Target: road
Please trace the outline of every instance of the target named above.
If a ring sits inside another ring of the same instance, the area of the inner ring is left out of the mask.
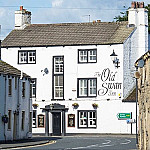
[[[116,136],[112,136],[114,135],[109,136],[105,135],[105,136],[100,135],[102,136],[69,136],[56,138],[56,143],[52,144],[47,144],[39,146],[24,148],[21,149],[28,150],[26,149],[35,150],[56,150],[134,150],[136,149],[135,138],[135,137],[129,135],[127,136],[120,136],[122,135]]]

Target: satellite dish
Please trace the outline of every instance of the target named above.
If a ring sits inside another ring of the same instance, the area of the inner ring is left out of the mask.
[[[144,64],[144,60],[142,59],[141,58],[138,62],[138,66],[141,68],[143,68]]]
[[[139,79],[141,75],[138,70],[137,72],[136,70],[135,75],[134,73],[135,78]]]

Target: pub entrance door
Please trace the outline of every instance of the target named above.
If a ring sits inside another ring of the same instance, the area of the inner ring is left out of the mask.
[[[54,112],[52,113],[53,119],[53,124],[52,122],[53,126],[53,133],[51,133],[55,136],[60,136],[61,134],[61,112]]]

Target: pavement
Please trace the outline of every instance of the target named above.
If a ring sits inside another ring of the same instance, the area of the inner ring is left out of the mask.
[[[0,150],[3,149],[8,149],[25,147],[38,145],[49,144],[47,143],[51,144],[55,143],[56,138],[54,137],[38,136],[33,136],[32,138],[19,140],[11,141],[6,141],[0,142]]]

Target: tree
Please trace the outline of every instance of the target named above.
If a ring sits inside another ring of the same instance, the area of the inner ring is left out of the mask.
[[[150,35],[150,4],[149,4],[145,7],[148,11],[148,31]]]
[[[121,15],[115,16],[115,18],[113,18],[117,21],[115,22],[128,21],[128,11],[124,12],[120,12]],[[150,4],[149,4],[146,6],[145,7],[148,11],[148,31],[150,35]]]

